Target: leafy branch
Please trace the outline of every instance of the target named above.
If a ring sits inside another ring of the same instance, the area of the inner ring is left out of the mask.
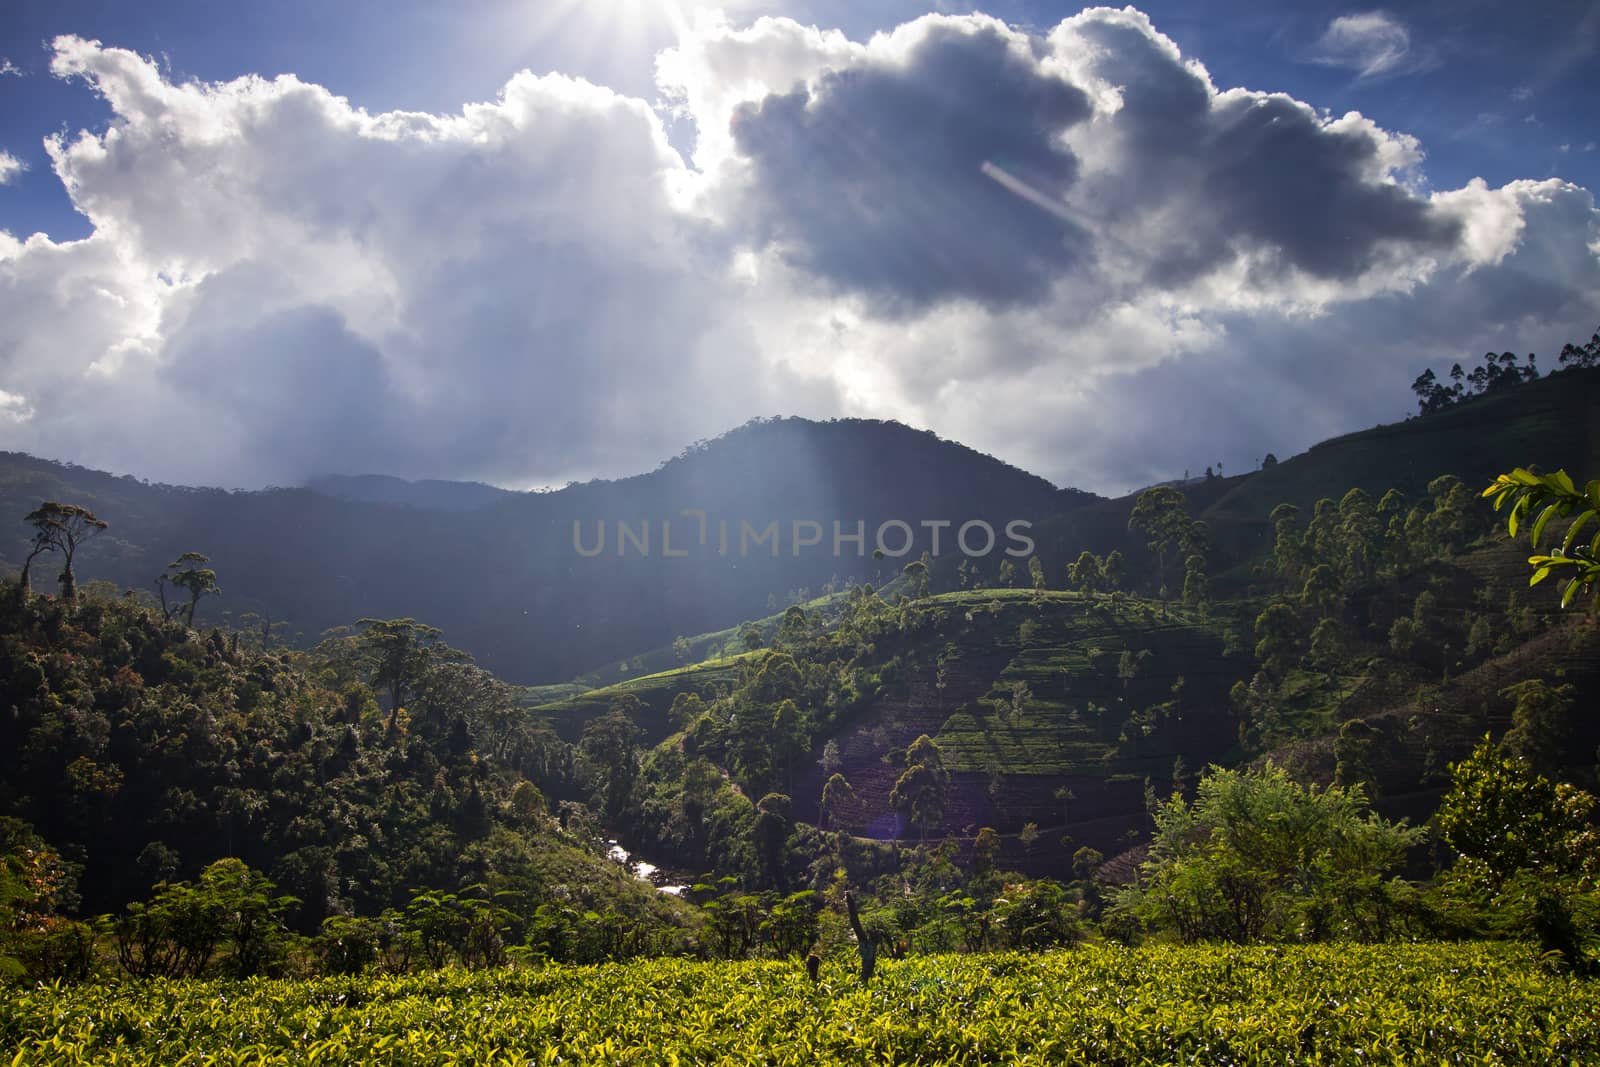
[[[1556,518],[1572,518],[1560,547],[1547,554],[1530,555],[1528,562],[1534,568],[1529,584],[1535,586],[1555,574],[1567,578],[1560,604],[1565,609],[1580,591],[1591,595],[1594,608],[1600,608],[1600,528],[1587,544],[1579,540],[1580,534],[1600,517],[1600,480],[1589,481],[1581,491],[1563,469],[1545,476],[1521,467],[1500,476],[1481,493],[1492,500],[1496,512],[1509,505],[1508,534],[1515,539],[1520,529],[1530,526],[1530,543],[1536,551],[1547,526]]]

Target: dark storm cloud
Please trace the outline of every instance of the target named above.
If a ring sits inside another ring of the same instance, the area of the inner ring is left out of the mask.
[[[734,119],[735,142],[757,170],[744,207],[762,238],[777,241],[789,259],[838,287],[868,293],[890,310],[901,311],[955,298],[970,298],[992,307],[1034,301],[1044,296],[1052,280],[1090,254],[1086,235],[1074,224],[1050,216],[983,173],[987,162],[1048,198],[1064,192],[1076,179],[1077,162],[1056,136],[1091,113],[1084,92],[1045,71],[996,29],[933,22],[900,63],[882,62],[826,74],[810,90],[803,86],[740,108]]]
[[[1173,287],[1249,252],[1262,256],[1270,270],[1292,268],[1318,279],[1350,281],[1397,253],[1448,252],[1460,237],[1460,224],[1402,186],[1383,179],[1388,166],[1382,154],[1396,145],[1367,123],[1331,123],[1287,96],[1239,91],[1221,94],[1152,33],[1142,19],[1109,12],[1075,21],[1055,43],[1068,54],[1087,54],[1089,71],[1118,91],[1122,106],[1105,121],[1119,154],[1114,164],[1093,182],[1092,201],[1115,220],[1135,220],[1165,210],[1170,224],[1145,234],[1149,279]]]

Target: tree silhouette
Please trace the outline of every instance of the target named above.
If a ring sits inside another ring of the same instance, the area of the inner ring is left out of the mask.
[[[217,584],[215,570],[203,566],[210,558],[198,552],[188,551],[167,566],[167,572],[158,577],[157,584],[161,597],[164,616],[169,619],[175,609],[169,606],[166,599],[166,586],[170,585],[186,591],[190,597],[186,615],[186,625],[192,628],[199,599],[206,594],[220,594],[221,590]]]
[[[59,579],[62,598],[69,602],[75,599],[76,581],[73,565],[76,553],[83,544],[107,528],[109,524],[83,506],[47,501],[26,517],[26,521],[36,528],[35,545],[42,540],[48,543],[52,549],[63,553],[64,563]],[[29,557],[30,561],[43,550],[35,550]]]

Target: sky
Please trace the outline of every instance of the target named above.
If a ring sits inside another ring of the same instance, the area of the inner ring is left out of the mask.
[[[1370,7],[1240,0],[1087,9],[1019,0],[1001,4],[599,0],[235,4],[14,0],[0,9],[0,447],[169,482],[251,488],[332,473],[381,473],[533,487],[633,473],[758,415],[892,418],[933,430],[1065,484],[1113,494],[1217,464],[1229,473],[1413,411],[1412,378],[1493,351],[1537,352],[1541,366],[1600,327],[1600,6],[1556,0],[1516,5],[1459,0]]]

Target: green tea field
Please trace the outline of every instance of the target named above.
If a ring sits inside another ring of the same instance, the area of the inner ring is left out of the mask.
[[[0,1001],[0,1062],[12,1064],[453,1064],[1174,1064],[1572,1064],[1600,1062],[1600,984],[1547,972],[1530,948],[1507,944],[1124,949],[1102,946],[1034,955],[984,955],[885,961],[869,987],[860,987],[846,957],[828,960],[815,987],[798,962],[706,963],[665,959],[616,965],[293,981],[179,982],[8,990]]]

